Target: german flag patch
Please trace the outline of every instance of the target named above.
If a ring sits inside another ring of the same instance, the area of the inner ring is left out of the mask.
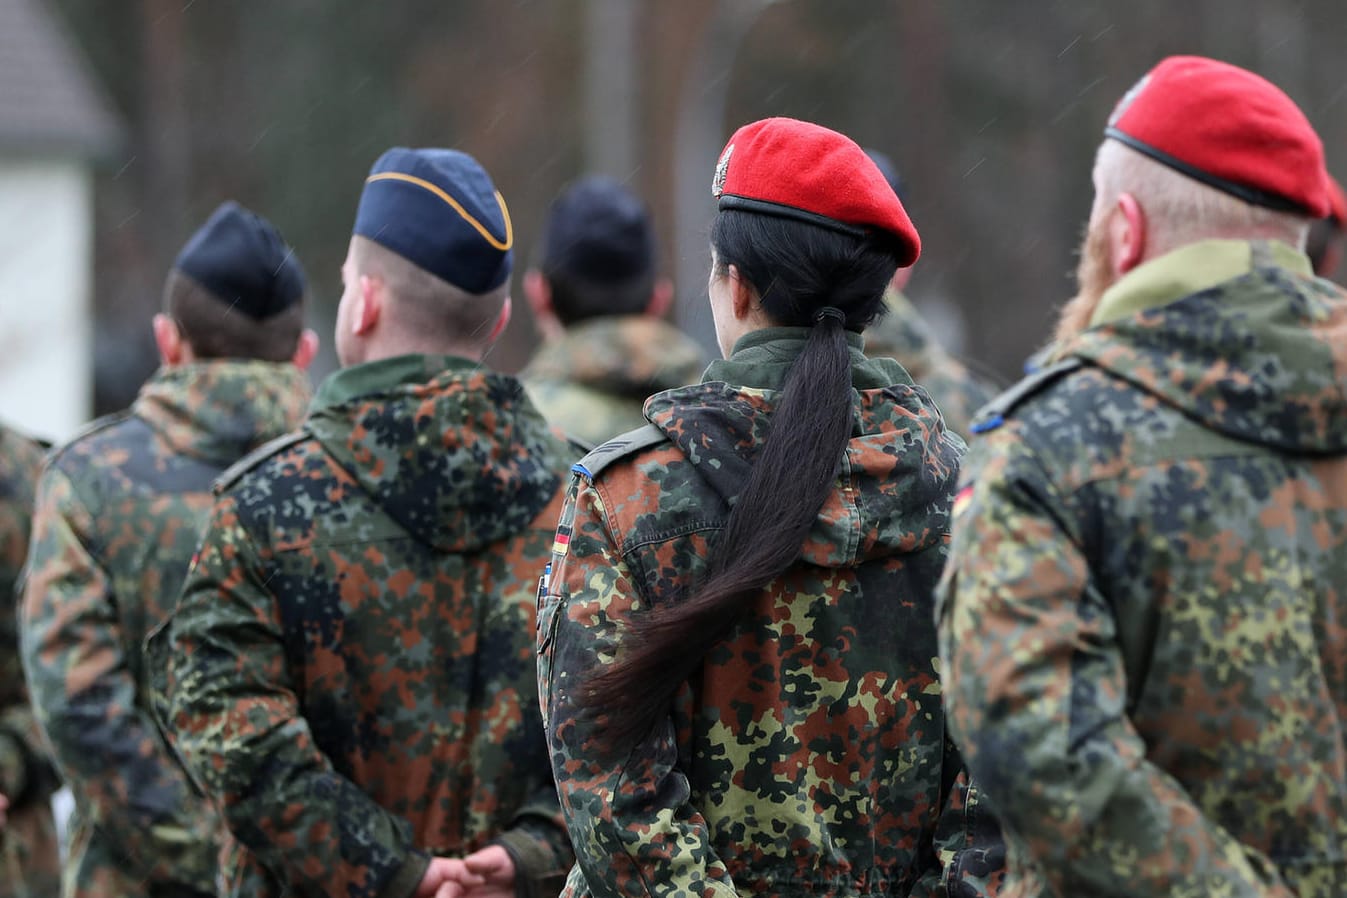
[[[973,492],[973,487],[971,484],[962,488],[956,495],[953,502],[951,512],[951,517],[958,517],[967,507],[971,500]]]

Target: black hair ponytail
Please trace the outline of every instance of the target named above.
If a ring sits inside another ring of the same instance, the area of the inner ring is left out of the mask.
[[[596,714],[600,748],[614,751],[645,736],[678,687],[696,670],[708,650],[732,634],[756,594],[797,560],[808,531],[831,490],[852,430],[850,354],[844,331],[866,325],[880,309],[883,291],[897,267],[895,246],[882,235],[859,238],[808,224],[744,212],[725,211],[719,214],[711,237],[720,266],[733,264],[756,289],[768,315],[780,324],[811,326],[810,336],[786,377],[765,441],[709,558],[704,578],[681,597],[632,616],[633,639],[614,662],[596,670],[582,688],[581,702]]]

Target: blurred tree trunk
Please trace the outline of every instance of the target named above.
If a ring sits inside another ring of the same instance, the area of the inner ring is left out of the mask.
[[[676,246],[677,321],[681,327],[713,353],[716,347],[714,328],[704,288],[709,259],[706,247],[713,210],[710,187],[717,160],[728,134],[725,118],[730,83],[739,49],[761,12],[775,0],[718,0],[703,21],[700,37],[687,62],[678,104],[674,146],[674,223]]]
[[[148,217],[141,225],[151,237],[152,257],[167,264],[176,254],[175,250],[183,231],[189,179],[190,132],[185,93],[187,81],[184,63],[184,6],[181,0],[142,0],[140,7],[144,53],[142,87],[144,94],[141,145],[147,157],[144,168],[146,201],[138,216]]]
[[[584,160],[588,172],[606,174],[625,182],[638,167],[635,106],[643,87],[636,65],[636,43],[639,5],[627,0],[586,0],[584,95]]]

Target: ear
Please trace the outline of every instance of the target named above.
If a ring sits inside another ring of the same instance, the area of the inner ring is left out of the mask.
[[[1108,225],[1108,236],[1110,255],[1115,277],[1125,274],[1138,266],[1145,259],[1146,233],[1145,213],[1135,196],[1129,193],[1121,193],[1118,198]]]
[[[537,269],[530,269],[525,272],[523,286],[527,303],[532,314],[535,326],[544,340],[549,342],[558,339],[562,336],[564,329],[554,310],[550,284],[545,276]]]
[[[301,370],[306,370],[315,358],[319,347],[319,338],[316,332],[311,329],[305,328],[300,334],[291,362]]]
[[[745,279],[741,277],[737,266],[730,264],[727,274],[732,302],[732,310],[736,320],[744,320],[754,313],[758,303],[758,296],[755,289]]]
[[[358,276],[356,302],[351,318],[352,333],[357,336],[367,336],[377,324],[382,310],[383,284],[380,279],[363,274]]]
[[[511,320],[512,314],[512,302],[511,297],[507,294],[504,298],[500,312],[487,339],[488,345],[494,344],[505,330]]]
[[[187,361],[188,354],[185,341],[175,321],[167,315],[160,313],[152,318],[152,330],[162,364],[169,367],[180,365]]]
[[[644,312],[651,317],[664,318],[672,306],[674,294],[672,281],[666,277],[660,277],[654,283],[650,300]]]
[[[529,308],[535,318],[540,319],[554,314],[552,306],[550,284],[541,272],[536,269],[530,269],[525,272],[523,280],[524,291]]]
[[[909,282],[912,275],[913,266],[904,267],[896,270],[894,275],[890,282],[894,289],[900,292],[904,290]]]

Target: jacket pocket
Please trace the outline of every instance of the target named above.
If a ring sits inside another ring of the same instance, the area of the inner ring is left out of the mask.
[[[554,646],[557,631],[563,611],[562,607],[564,603],[561,596],[545,592],[541,587],[538,598],[536,645],[537,683],[540,706],[544,728],[549,726],[549,707],[552,702]]]

